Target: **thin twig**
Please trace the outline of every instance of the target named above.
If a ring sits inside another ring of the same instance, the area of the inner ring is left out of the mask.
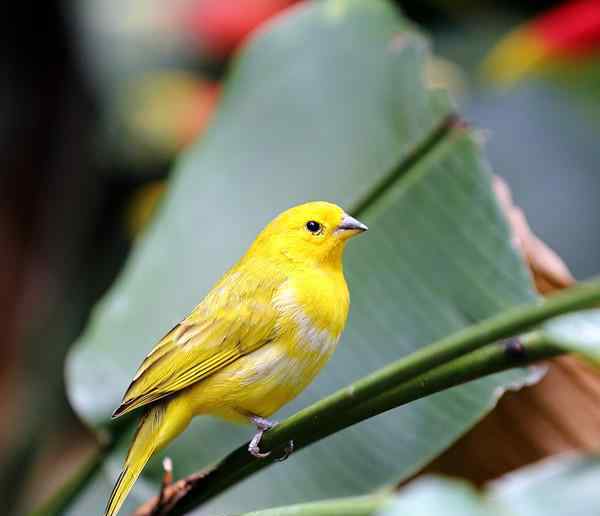
[[[160,494],[152,498],[139,507],[135,512],[133,516],[163,516],[171,513],[176,504],[191,491],[195,489],[210,472],[212,468],[211,468],[194,473],[178,481],[165,486],[164,482]]]
[[[172,461],[169,457],[165,457],[162,463],[164,472],[159,495],[158,494],[158,499],[154,508],[152,511],[151,516],[158,516],[163,508],[166,504],[167,499],[167,491],[169,487],[173,484],[173,466]]]

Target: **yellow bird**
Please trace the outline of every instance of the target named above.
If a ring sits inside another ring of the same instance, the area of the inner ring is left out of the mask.
[[[346,322],[349,305],[349,295],[343,272],[342,257],[347,239],[368,229],[333,203],[311,202],[294,207],[280,214],[259,234],[244,256],[229,270],[195,309],[163,338],[143,361],[113,416],[117,417],[142,407],[144,411],[121,472],[107,504],[105,516],[115,516],[148,460],[184,430],[193,416],[208,414],[243,423],[253,423],[258,429],[247,450],[254,456],[261,459],[269,454],[260,452],[259,443],[264,432],[275,424],[267,418],[299,394],[311,382],[333,353]]]

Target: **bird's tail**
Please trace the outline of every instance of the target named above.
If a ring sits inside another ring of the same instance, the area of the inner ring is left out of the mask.
[[[152,456],[161,449],[185,428],[189,422],[191,417],[185,409],[176,403],[167,402],[157,404],[151,407],[141,418],[136,432],[124,463],[122,470],[112,491],[105,510],[105,516],[115,516],[119,510],[145,465]]]

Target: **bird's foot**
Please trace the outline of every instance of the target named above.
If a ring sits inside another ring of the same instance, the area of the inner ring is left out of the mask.
[[[254,457],[262,459],[268,457],[272,452],[261,452],[259,446],[261,440],[264,433],[276,426],[279,423],[254,415],[249,418],[257,426],[257,431],[250,443],[248,447],[249,453]],[[294,444],[293,440],[290,440],[284,449],[284,453],[282,457],[275,459],[276,461],[281,462],[285,460],[290,456],[294,449]]]
[[[266,419],[252,414],[249,419],[257,426],[257,430],[248,447],[248,450],[251,455],[257,458],[263,459],[269,456],[272,452],[261,452],[259,446],[261,440],[264,433],[277,425],[277,422]]]
[[[258,436],[258,442],[262,436],[262,432],[258,432],[255,436],[249,445],[248,448],[249,453],[256,458],[263,459],[269,456],[272,452],[261,452],[258,444],[254,442],[256,437]]]
[[[276,426],[279,423],[276,421],[272,421],[268,419],[253,415],[249,418],[255,425],[259,431],[265,432]]]

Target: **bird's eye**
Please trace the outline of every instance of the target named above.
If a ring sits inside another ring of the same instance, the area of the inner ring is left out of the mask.
[[[306,222],[306,229],[310,232],[314,234],[318,234],[322,229],[322,225],[319,223],[313,220]]]

